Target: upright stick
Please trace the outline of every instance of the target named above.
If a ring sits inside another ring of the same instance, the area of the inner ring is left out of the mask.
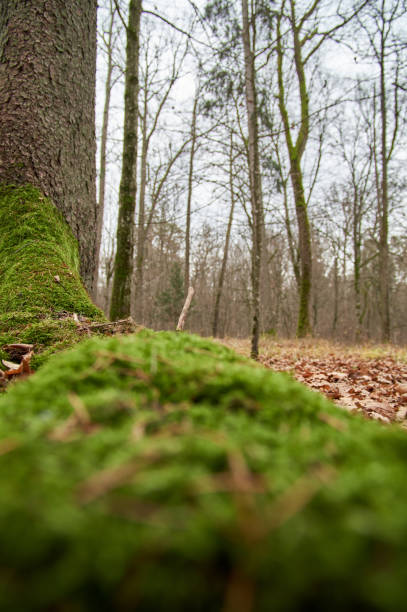
[[[194,293],[194,289],[191,285],[188,290],[188,292],[187,297],[177,324],[176,331],[182,331],[184,328],[186,317],[191,304]]]

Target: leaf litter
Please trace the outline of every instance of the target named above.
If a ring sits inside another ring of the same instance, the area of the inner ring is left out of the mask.
[[[297,380],[310,388],[323,394],[337,405],[352,413],[358,413],[369,419],[373,419],[386,424],[397,422],[407,429],[407,365],[405,351],[392,346],[345,346],[315,339],[276,341],[263,338],[260,350],[259,362],[269,369],[289,373]],[[249,352],[249,342],[245,340],[225,339],[222,343],[247,356]]]
[[[322,393],[338,405],[351,412],[359,412],[368,418],[387,423],[406,419],[407,410],[407,365],[396,361],[392,357],[370,359],[357,357],[346,357],[332,353],[322,358],[314,358],[306,357],[298,359],[288,353],[283,353],[276,356],[260,356],[260,362],[268,368],[278,371],[290,372],[296,379],[312,389]]]

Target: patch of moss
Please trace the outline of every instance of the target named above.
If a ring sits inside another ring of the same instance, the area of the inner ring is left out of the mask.
[[[0,403],[0,609],[102,611],[254,610],[262,612],[296,610],[403,610],[407,569],[407,490],[405,486],[407,436],[396,428],[386,428],[348,415],[283,374],[276,374],[250,363],[222,346],[192,336],[143,331],[135,336],[92,339],[50,359],[39,372],[25,382],[13,385]]]
[[[38,309],[54,312],[64,310],[99,319],[102,318],[101,312],[90,301],[79,275],[79,263],[77,243],[65,221],[55,206],[36,189],[30,186],[21,187],[1,185],[0,193],[0,313],[19,312],[34,312]]]
[[[56,207],[36,189],[30,186],[20,187],[0,185],[0,346],[16,342],[27,342],[35,345],[36,356],[33,361],[34,365],[44,361],[44,354],[40,359],[40,354],[46,347],[48,355],[65,346],[70,346],[82,338],[75,333],[75,325],[73,321],[55,319],[60,312],[76,313],[94,320],[104,320],[103,313],[93,305],[79,276],[79,264],[77,242]],[[0,359],[8,356],[0,349]]]

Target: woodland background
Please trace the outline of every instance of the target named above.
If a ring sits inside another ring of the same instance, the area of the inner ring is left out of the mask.
[[[406,8],[403,0],[371,0],[367,2],[280,0],[270,4],[256,0],[249,5],[249,23],[255,75],[262,204],[261,218],[260,332],[291,337],[296,334],[302,277],[300,231],[296,217],[296,200],[289,167],[297,154],[309,227],[312,268],[308,328],[315,336],[351,341],[360,340],[407,342],[405,310],[407,301],[406,174]],[[192,283],[197,295],[187,323],[190,329],[204,335],[248,336],[251,330],[252,298],[253,211],[250,202],[248,121],[245,103],[245,75],[240,2],[224,0],[197,4],[189,0],[170,5],[166,2],[144,3],[140,29],[137,189],[131,310],[137,321],[151,328],[173,328],[182,307],[186,288]],[[127,3],[102,0],[99,12],[98,102],[99,161],[99,204],[105,207],[98,303],[109,312],[116,244],[117,208],[123,134],[123,104]],[[296,38],[300,41],[302,83],[295,52]]]

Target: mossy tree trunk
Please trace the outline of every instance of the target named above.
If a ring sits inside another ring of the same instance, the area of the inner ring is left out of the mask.
[[[136,204],[137,182],[137,163],[139,96],[139,61],[140,39],[140,23],[142,8],[142,0],[130,0],[128,11],[127,39],[126,52],[125,101],[125,111],[123,141],[122,171],[119,194],[119,211],[117,233],[117,240],[110,317],[114,319],[129,316],[131,305],[131,283],[133,271],[134,239],[134,221]]]
[[[88,289],[92,292],[95,278],[96,218],[94,103],[96,55],[96,0],[86,0],[68,3],[64,0],[38,0],[32,3],[21,0],[7,0],[0,3],[0,184],[34,185],[50,198],[66,219],[79,243],[82,276]]]
[[[300,126],[296,137],[293,136],[286,100],[285,86],[284,82],[285,76],[283,66],[284,51],[281,32],[281,14],[277,20],[277,47],[278,97],[280,112],[283,122],[287,148],[290,164],[290,174],[295,204],[298,229],[298,242],[299,268],[297,273],[299,285],[299,301],[297,331],[297,337],[303,337],[311,331],[309,312],[312,276],[312,254],[311,239],[306,200],[304,191],[301,161],[307,144],[309,133],[309,100],[305,75],[305,64],[302,54],[302,41],[300,37],[300,27],[297,23],[295,11],[295,2],[290,0],[290,14],[289,19],[291,30],[294,53],[294,59],[301,110]]]

